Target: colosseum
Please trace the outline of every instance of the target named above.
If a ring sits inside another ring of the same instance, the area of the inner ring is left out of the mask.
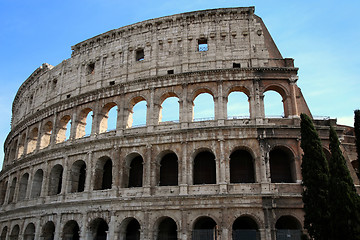
[[[304,232],[301,177],[300,112],[312,116],[298,85],[297,69],[292,58],[283,58],[260,17],[254,15],[254,7],[242,7],[198,11],[157,18],[115,29],[79,43],[72,47],[72,57],[55,66],[44,64],[33,72],[20,87],[13,102],[11,130],[4,144],[5,158],[0,177],[0,240],[80,240],[133,240],[137,239],[160,240],[215,240],[245,239],[250,240],[299,240]],[[336,124],[336,119],[313,119],[323,143],[324,151],[328,157],[328,130],[330,125],[336,126],[351,175],[356,185],[360,185],[356,174],[356,153],[351,128]],[[263,96],[268,91],[275,91],[282,99],[283,116],[267,116]],[[214,110],[212,117],[198,119],[194,117],[194,103],[199,95],[210,95]],[[247,108],[247,116],[228,116],[228,96],[233,93],[245,94],[247,102],[241,104]],[[179,111],[177,119],[162,120],[163,104],[170,98],[177,99],[171,107]],[[145,103],[144,125],[133,125],[136,104]],[[117,124],[111,128],[111,121]]]

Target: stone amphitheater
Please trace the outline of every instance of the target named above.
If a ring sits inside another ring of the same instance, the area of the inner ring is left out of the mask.
[[[304,235],[301,184],[300,112],[312,116],[298,85],[298,69],[291,58],[283,58],[263,22],[254,12],[254,7],[206,10],[180,14],[153,19],[112,30],[72,46],[72,57],[55,66],[44,64],[33,72],[20,87],[13,102],[11,130],[4,144],[5,154],[3,168],[0,174],[0,240],[51,240],[55,239],[74,240],[127,240],[144,239],[155,240],[192,239],[196,240],[233,239],[266,240],[299,239]],[[336,126],[349,169],[356,185],[359,185],[353,129],[336,124],[336,119],[313,119],[328,157],[328,130],[330,125]],[[206,119],[194,119],[194,100],[202,94],[211,94],[214,106],[214,116]],[[228,117],[228,95],[234,92],[245,94],[248,116]],[[265,116],[264,95],[266,91],[274,91],[281,96],[284,115],[277,117]],[[161,121],[163,103],[169,98],[176,98],[180,116],[172,121]],[[141,102],[146,102],[145,125],[133,126],[134,107]],[[117,122],[114,130],[109,127],[111,121]],[[110,121],[112,109],[117,115]],[[86,127],[91,127],[91,133],[86,134]]]

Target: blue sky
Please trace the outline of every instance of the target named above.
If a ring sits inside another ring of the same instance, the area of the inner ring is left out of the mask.
[[[341,1],[325,0],[312,1],[308,0],[299,1],[291,0],[220,0],[144,1],[86,0],[71,1],[67,0],[57,1],[50,1],[0,0],[0,84],[0,115],[0,141],[3,142],[10,130],[11,110],[11,105],[18,88],[34,70],[46,62],[55,66],[71,56],[71,46],[104,32],[137,22],[149,19],[183,12],[225,7],[238,7],[255,6],[255,13],[263,19],[280,51],[284,57],[295,58],[295,66],[300,68],[298,85],[302,90],[304,96],[313,115],[318,116],[329,116],[338,120],[342,124],[353,125],[353,110],[360,108],[359,78],[360,60],[360,27],[358,15],[360,11],[360,0]],[[4,158],[1,150],[0,159]]]

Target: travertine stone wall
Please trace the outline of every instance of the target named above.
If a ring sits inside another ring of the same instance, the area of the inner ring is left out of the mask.
[[[139,225],[138,239],[161,239],[163,223],[175,223],[177,239],[192,239],[196,235],[201,223],[211,227],[218,239],[237,239],[236,232],[242,228],[252,228],[260,239],[276,239],[282,228],[289,229],[282,222],[291,222],[295,227],[293,235],[302,232],[303,214],[301,196],[301,159],[299,115],[303,113],[311,114],[297,84],[297,72],[292,59],[283,59],[262,20],[254,14],[254,7],[210,10],[186,13],[150,20],[113,30],[82,42],[72,47],[72,56],[55,67],[44,63],[20,87],[13,104],[12,128],[5,142],[5,157],[0,179],[0,239],[106,239],[125,239],[133,222]],[[193,102],[200,93],[210,93],[214,101],[214,118],[199,121],[193,118]],[[248,98],[249,117],[228,118],[227,103],[231,92],[243,92]],[[273,118],[265,115],[264,93],[271,90],[277,92],[282,98],[284,115]],[[360,184],[350,162],[355,159],[353,137],[345,133],[345,127],[337,126],[339,136],[344,140],[342,146],[355,183]],[[162,103],[169,97],[177,97],[179,101],[179,120],[168,122],[160,121]],[[147,105],[146,126],[132,126],[131,121],[133,107],[143,99]],[[326,151],[328,151],[328,126],[337,124],[335,119],[315,120]],[[116,129],[110,131],[107,127],[109,111],[117,107]],[[91,133],[85,136],[86,117],[92,113]],[[240,155],[239,165],[233,165],[236,153]],[[199,50],[199,43],[207,43],[207,50]],[[237,181],[236,174],[247,178]],[[65,135],[66,130],[70,130],[70,137]],[[199,176],[205,182],[197,183]],[[171,177],[175,183],[168,184]]]

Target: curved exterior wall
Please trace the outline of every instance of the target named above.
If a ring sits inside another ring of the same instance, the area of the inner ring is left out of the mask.
[[[44,63],[20,87],[13,104],[12,128],[5,142],[5,157],[0,179],[0,239],[72,239],[102,239],[104,233],[108,239],[129,239],[130,225],[136,220],[139,226],[138,237],[142,239],[167,239],[161,229],[170,218],[175,222],[177,239],[196,239],[202,228],[213,228],[217,239],[237,239],[236,230],[254,228],[258,239],[275,239],[282,229],[302,229],[303,216],[301,196],[301,160],[299,115],[303,112],[312,116],[297,84],[297,71],[292,60],[282,57],[261,19],[254,14],[254,7],[199,11],[154,19],[113,30],[72,46],[73,56],[55,67]],[[249,116],[228,119],[227,103],[230,92],[242,92],[248,96]],[[214,102],[214,118],[199,121],[193,118],[193,101],[201,93],[212,94]],[[278,92],[283,100],[284,116],[276,118],[265,117],[264,93],[270,90]],[[177,97],[179,101],[179,120],[161,123],[162,102],[169,97]],[[343,134],[344,128],[338,127],[339,135],[344,139],[343,146],[354,181],[359,184],[350,162],[356,158],[352,137]],[[146,101],[146,126],[132,126],[133,107],[140,101]],[[334,119],[315,121],[326,150],[328,126],[337,124]],[[117,106],[116,130],[107,131],[108,111]],[[91,134],[85,135],[86,118],[89,113],[93,115]],[[198,50],[201,43],[207,43],[207,49]],[[297,227],[284,226],[284,219]],[[231,162],[236,156],[240,159],[238,165]],[[66,126],[71,130],[68,139],[65,134]],[[211,225],[210,218],[216,226]]]

